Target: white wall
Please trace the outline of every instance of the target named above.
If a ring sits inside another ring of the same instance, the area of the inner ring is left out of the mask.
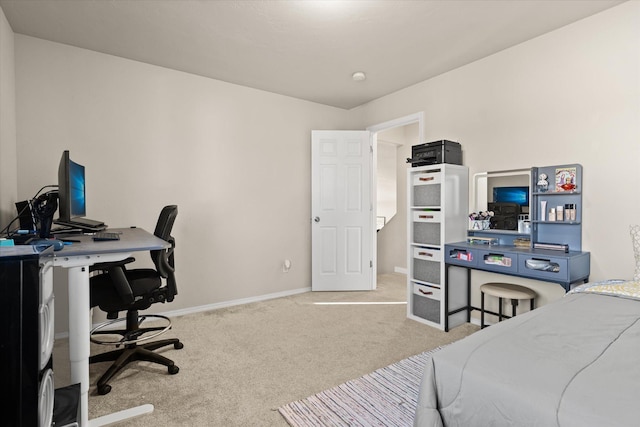
[[[480,171],[513,169],[569,163],[580,163],[584,166],[583,249],[591,252],[591,280],[633,277],[633,259],[628,228],[630,224],[640,222],[640,90],[640,2],[629,2],[473,63],[359,107],[356,111],[365,127],[424,110],[425,142],[445,138],[461,142],[464,154],[464,163],[470,167],[470,176]],[[537,282],[532,285],[542,293],[541,303],[562,296],[561,287]],[[488,280],[486,275],[474,273],[474,282]]]
[[[0,8],[0,228],[4,227],[16,214],[14,204],[17,200],[17,168],[16,145],[15,98],[14,34],[3,12]]]
[[[24,198],[42,185],[56,183],[58,162],[64,148],[70,150],[72,159],[86,166],[87,193],[87,217],[104,221],[112,227],[137,225],[152,232],[162,205],[176,203],[180,208],[174,231],[177,242],[177,277],[180,294],[170,306],[160,306],[156,311],[178,310],[310,287],[310,135],[312,129],[349,129],[346,111],[295,99],[16,34],[16,51],[18,147],[18,193]],[[285,258],[292,261],[291,271],[283,274],[281,266]],[[57,318],[56,325],[65,330],[66,321]],[[58,308],[61,317],[67,308]]]
[[[168,310],[203,305],[309,287],[310,276],[310,163],[309,134],[312,129],[359,129],[425,111],[425,141],[447,138],[462,142],[465,162],[472,172],[577,162],[584,166],[584,249],[592,252],[592,280],[632,276],[633,264],[627,224],[639,222],[640,120],[640,2],[628,2],[556,31],[352,110],[345,111],[19,35],[15,35],[17,117],[18,199],[25,198],[43,185],[55,183],[58,160],[63,149],[69,148],[75,160],[88,166],[88,216],[106,221],[111,226],[140,225],[150,230],[162,205],[175,202],[181,207],[175,232],[178,243],[178,275],[180,295]],[[556,285],[538,282],[533,285],[543,292],[542,303],[561,295]],[[281,263],[286,257],[294,261],[290,273],[281,273]],[[109,167],[110,160],[121,164]]]

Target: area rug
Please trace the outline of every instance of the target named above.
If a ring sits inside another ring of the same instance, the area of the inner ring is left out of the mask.
[[[292,427],[328,426],[358,426],[405,427],[412,426],[419,392],[419,388],[425,365],[433,353],[441,348],[438,348],[416,355],[375,371],[362,377],[342,384],[299,401],[292,402],[279,408],[279,412]]]

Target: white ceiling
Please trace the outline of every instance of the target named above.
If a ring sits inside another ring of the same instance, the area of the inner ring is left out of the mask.
[[[119,0],[0,0],[0,4],[14,32],[126,58],[337,107],[349,109],[487,56],[601,11],[623,2],[616,0],[509,0],[405,1],[379,0],[323,1]],[[368,75],[366,81],[354,82],[350,76],[356,71],[363,71]]]

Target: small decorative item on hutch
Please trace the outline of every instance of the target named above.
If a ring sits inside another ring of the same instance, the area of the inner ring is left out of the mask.
[[[556,186],[555,190],[560,192],[565,191],[574,191],[576,188],[575,180],[576,178],[576,167],[567,167],[565,168],[556,168]]]
[[[548,178],[546,174],[542,173],[541,175],[540,173],[539,179],[537,183],[537,188],[538,192],[546,192],[548,189],[548,185],[549,185],[547,180]]]
[[[490,218],[495,214],[491,211],[484,211],[478,213],[474,212],[469,215],[470,222],[469,229],[472,230],[490,230]]]

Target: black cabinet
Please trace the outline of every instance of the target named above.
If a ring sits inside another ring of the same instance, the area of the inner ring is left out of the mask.
[[[31,246],[0,247],[0,392],[3,397],[0,401],[0,425],[16,427],[45,427],[71,425],[68,421],[77,418],[79,387],[71,386],[55,391],[52,358],[54,338],[54,309],[52,248],[36,254]],[[60,422],[63,418],[54,417],[54,408],[57,404],[56,411],[64,416],[65,422]]]
[[[40,268],[40,255],[31,253],[31,246],[23,248],[4,249],[0,254],[0,370],[2,401],[1,420],[0,424],[15,426],[50,426],[52,422],[55,390],[53,381],[52,356],[54,334],[53,325],[54,303],[52,287],[52,266],[47,270]]]

